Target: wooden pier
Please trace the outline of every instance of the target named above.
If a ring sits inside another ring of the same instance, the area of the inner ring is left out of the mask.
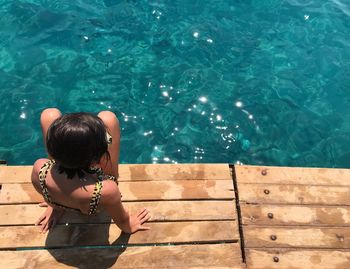
[[[198,268],[319,268],[350,268],[350,169],[331,169],[243,166],[231,166],[227,164],[152,164],[148,165],[120,165],[120,187],[126,207],[133,213],[146,206],[152,213],[151,230],[130,235],[123,234],[104,212],[90,217],[72,212],[66,212],[59,224],[47,234],[41,234],[34,223],[44,210],[37,205],[44,200],[33,188],[30,181],[31,166],[0,166],[0,268]]]

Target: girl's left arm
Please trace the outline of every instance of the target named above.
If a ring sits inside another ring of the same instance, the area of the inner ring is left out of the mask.
[[[40,227],[41,232],[45,233],[46,232],[50,229],[54,227],[62,215],[64,211],[64,210],[56,208],[51,206],[46,202],[42,202],[38,204],[41,207],[46,207],[45,211],[39,218],[35,223],[35,225],[41,225],[41,229]],[[39,173],[40,169],[42,166],[47,160],[48,159],[39,159],[34,163],[31,176],[31,180],[34,187],[36,191],[40,194],[42,194],[42,191],[39,182]]]

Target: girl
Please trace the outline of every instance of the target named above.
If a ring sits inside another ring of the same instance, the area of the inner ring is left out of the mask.
[[[64,210],[72,210],[91,215],[100,209],[104,209],[110,216],[118,227],[126,233],[133,233],[140,230],[149,230],[143,224],[150,219],[150,212],[145,208],[135,215],[130,215],[122,205],[120,192],[117,184],[119,155],[120,135],[119,122],[115,114],[109,111],[100,112],[97,116],[87,113],[70,113],[62,116],[60,110],[51,107],[42,112],[40,121],[44,140],[50,159],[39,159],[34,164],[32,172],[32,182],[36,190],[43,195],[45,202],[39,205],[48,207],[35,224],[41,226],[41,231],[45,232],[54,227]]]

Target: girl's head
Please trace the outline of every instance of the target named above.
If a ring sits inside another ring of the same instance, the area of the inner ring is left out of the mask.
[[[47,134],[46,143],[48,152],[59,165],[59,171],[67,173],[68,177],[72,178],[76,174],[80,175],[82,170],[86,170],[93,164],[99,162],[102,156],[106,154],[108,157],[108,145],[106,137],[106,128],[102,120],[93,114],[81,112],[82,113],[73,113],[64,115],[54,121],[49,128]]]

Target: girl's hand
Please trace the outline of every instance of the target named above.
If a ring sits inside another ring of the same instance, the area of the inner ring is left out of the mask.
[[[47,209],[45,211],[36,222],[35,225],[41,225],[41,227],[40,229],[42,233],[46,233],[49,229],[53,228],[61,217],[64,211],[64,210],[54,208],[49,205],[45,202],[41,203],[38,205],[42,207],[47,207]]]
[[[118,187],[116,183],[110,180],[104,182],[103,193],[101,197],[100,204],[113,220],[116,225],[125,233],[134,233],[141,230],[148,230],[151,228],[142,225],[148,221],[151,217],[149,210],[145,208],[135,215],[131,215],[128,211],[123,205],[121,199],[121,195]]]
[[[144,223],[148,221],[151,217],[150,213],[148,209],[144,208],[144,209],[140,211],[137,215],[130,215],[129,220],[129,226],[122,230],[127,233],[134,233],[138,231],[148,230],[151,228],[143,226]]]

